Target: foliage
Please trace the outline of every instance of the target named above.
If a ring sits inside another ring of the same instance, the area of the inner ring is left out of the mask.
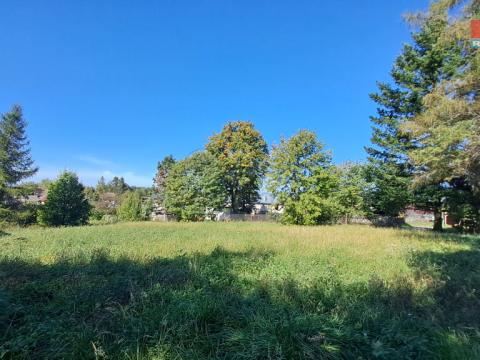
[[[287,200],[285,204],[285,211],[281,218],[282,223],[289,224],[305,225],[334,224],[339,219],[342,212],[342,209],[339,204],[335,199],[322,197],[315,193],[308,192],[301,194],[299,200]]]
[[[118,216],[114,215],[106,214],[98,218],[96,217],[94,218],[90,217],[89,222],[89,224],[94,225],[110,225],[115,224],[119,222],[119,220]]]
[[[463,232],[476,233],[480,233],[480,198],[477,193],[471,190],[471,185],[464,179],[454,179],[453,184],[456,190],[451,192],[448,196],[448,201],[446,201],[446,210],[448,211],[448,215],[455,220],[457,228]]]
[[[160,203],[163,204],[165,197],[165,192],[166,182],[169,172],[175,163],[176,162],[172,155],[164,156],[164,159],[158,163],[157,168],[157,172],[154,179],[154,183],[155,189],[158,195]]]
[[[353,216],[362,216],[366,214],[366,210],[365,199],[368,186],[365,177],[365,166],[361,164],[347,163],[337,168],[339,179],[338,187],[334,195],[334,197],[340,208],[342,216],[346,218],[347,222]]]
[[[404,210],[406,206],[412,202],[411,192],[408,190],[410,182],[410,178],[403,176],[399,176],[398,167],[394,165],[385,163],[382,167],[371,163],[365,167],[365,178],[367,183],[367,187],[364,198],[365,204],[365,209],[368,215],[374,217],[378,215],[385,216],[394,217],[398,216],[400,212]]]
[[[126,183],[123,177],[114,176],[110,182],[106,183],[105,178],[101,176],[96,186],[95,190],[97,194],[102,194],[110,192],[119,195],[132,190],[132,187]]]
[[[48,191],[48,197],[45,204],[39,211],[39,220],[41,224],[52,226],[60,226],[65,225],[69,226],[87,224],[90,208],[88,201],[85,197],[83,185],[79,182],[78,178],[74,173],[68,172],[63,172],[56,181],[52,182]]]
[[[0,353],[7,359],[179,359],[300,359],[304,360],[323,359],[479,359],[480,341],[477,330],[480,326],[479,289],[480,239],[472,236],[438,235],[426,232],[379,229],[363,226],[300,227],[266,223],[144,223],[45,229],[7,229],[2,236],[2,257],[0,261]]]
[[[89,201],[92,206],[99,215],[115,215],[118,207],[121,203],[122,195],[109,192],[101,193],[96,191],[92,198],[89,198]]]
[[[89,213],[89,223],[93,222],[91,221],[96,221],[101,220],[105,213],[92,206]]]
[[[480,53],[470,46],[469,20],[480,14],[478,2],[470,2],[471,7],[467,6],[462,17],[443,29],[439,45],[446,47],[453,43],[461,47],[463,59],[466,63],[461,65],[454,77],[444,79],[430,90],[423,99],[424,111],[413,118],[404,126],[417,140],[420,146],[411,150],[409,154],[415,164],[424,170],[416,175],[416,180],[421,183],[433,179],[439,182],[464,177],[478,190],[480,187],[480,123],[478,115],[480,111],[479,91],[480,85]],[[430,10],[431,16],[435,16],[435,8]]]
[[[106,190],[109,192],[112,192],[116,194],[122,194],[126,192],[131,190],[131,188],[125,181],[123,177],[119,177],[115,176],[106,186]]]
[[[22,227],[32,225],[37,223],[38,212],[40,208],[40,206],[36,204],[24,204],[15,210],[15,214],[14,223]]]
[[[412,34],[413,44],[405,45],[401,54],[396,60],[391,73],[393,84],[379,83],[379,91],[370,96],[379,105],[378,116],[370,118],[373,123],[372,146],[367,148],[371,165],[369,175],[372,191],[369,195],[372,210],[381,215],[397,216],[404,206],[401,202],[402,198],[412,203],[432,206],[427,210],[441,211],[441,198],[445,196],[441,182],[434,178],[423,184],[426,188],[416,186],[414,194],[410,189],[412,176],[425,170],[420,166],[412,166],[410,155],[418,146],[418,140],[402,129],[403,124],[424,111],[423,98],[432,88],[445,79],[452,78],[464,62],[461,50],[455,43],[442,44],[441,39],[443,30],[448,27],[448,18],[446,12],[439,8],[434,14],[420,14],[410,17],[411,23],[415,19],[418,31]],[[388,201],[388,196],[392,196],[392,202]]]
[[[141,213],[141,217],[145,220],[149,220],[153,210],[154,206],[152,196],[148,196],[142,200]],[[140,193],[142,193],[141,190]]]
[[[461,16],[440,29],[436,44],[436,49],[454,49],[462,61],[451,62],[452,68],[450,75],[442,78],[431,86],[421,99],[422,111],[410,118],[403,126],[403,130],[416,140],[416,147],[409,149],[408,156],[419,171],[415,171],[415,184],[420,185],[435,183],[443,184],[455,182],[459,179],[463,179],[471,185],[472,197],[479,199],[459,206],[458,199],[466,190],[461,190],[462,194],[456,195],[449,189],[450,194],[446,199],[455,203],[446,205],[459,216],[465,215],[465,219],[459,218],[460,223],[472,223],[472,214],[480,213],[480,207],[476,207],[480,202],[480,136],[480,123],[479,119],[480,105],[478,91],[480,84],[480,54],[471,47],[469,36],[469,20],[480,14],[480,6],[478,1],[470,1],[464,7]],[[433,5],[425,16],[428,22],[432,19],[444,19],[451,11],[456,13],[459,9],[452,9],[454,2],[446,1],[439,1]],[[452,52],[441,55],[446,59]],[[473,230],[474,226],[466,226]]]
[[[102,176],[101,176],[98,182],[95,191],[99,194],[107,192],[107,185],[104,177]]]
[[[15,105],[10,112],[1,115],[0,124],[0,183],[9,186],[15,185],[20,181],[33,175],[37,172],[38,168],[34,167],[30,153],[29,142],[25,133],[27,124],[23,117],[21,106]]]
[[[342,207],[334,200],[332,195],[338,188],[338,177],[330,163],[332,158],[329,153],[324,151],[322,143],[318,141],[314,132],[302,130],[288,139],[281,139],[280,144],[272,149],[270,169],[268,176],[268,189],[275,197],[276,201],[285,206],[284,213],[281,218],[282,222],[288,224],[297,224],[310,225],[334,223],[338,219]]]
[[[255,129],[253,123],[242,121],[235,121],[225,125],[220,133],[212,136],[209,142],[206,146],[206,150],[216,159],[216,164],[221,174],[219,178],[221,184],[228,196],[232,211],[235,212],[246,212],[257,201],[262,180],[267,168],[268,152],[267,145],[260,132]]]
[[[331,157],[329,153],[325,152],[323,144],[317,140],[315,133],[307,130],[302,130],[288,139],[282,138],[278,146],[273,146],[271,155],[270,170],[268,173],[268,189],[279,203],[283,203],[289,200],[298,201],[301,194],[309,190],[311,175],[319,168],[325,168],[329,166],[331,161]]]
[[[28,183],[16,185],[21,181],[33,175],[37,172],[38,168],[34,167],[34,164],[30,154],[29,142],[26,135],[26,128],[27,124],[23,117],[21,106],[15,105],[10,112],[1,115],[0,122],[0,222],[7,224],[14,224],[22,226],[29,225],[36,222],[36,207],[22,204],[19,199],[28,196],[33,190],[34,184]]]
[[[96,188],[88,186],[84,189],[85,196],[91,205],[92,204],[96,202],[100,199],[99,192],[97,192]]]
[[[196,152],[189,157],[174,164],[170,170],[165,185],[165,205],[168,212],[177,216],[178,220],[184,220],[191,221],[204,219],[206,213],[210,209],[219,209],[225,206],[227,195],[222,183],[221,178],[223,174],[219,166],[216,158],[207,152]]]
[[[23,227],[35,224],[37,221],[37,217],[39,206],[35,204],[21,204],[14,208],[0,208],[0,223],[2,223],[6,226],[10,226],[14,225]]]
[[[124,194],[121,204],[117,210],[117,214],[120,220],[127,221],[135,221],[146,220],[145,213],[142,206],[142,199],[141,194],[137,191],[131,191]]]

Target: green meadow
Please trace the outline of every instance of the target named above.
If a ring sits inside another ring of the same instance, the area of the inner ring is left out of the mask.
[[[9,359],[480,359],[480,237],[448,234],[440,235],[426,231],[381,229],[364,226],[297,227],[269,223],[139,223],[67,228],[48,228],[6,229],[0,235],[0,358]]]

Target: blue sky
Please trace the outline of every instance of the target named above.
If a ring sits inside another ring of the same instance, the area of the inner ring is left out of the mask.
[[[210,136],[230,120],[252,120],[270,144],[303,128],[313,129],[332,152],[337,164],[347,160],[360,161],[365,158],[363,147],[369,143],[370,131],[369,116],[375,113],[375,105],[367,95],[376,89],[375,82],[387,80],[391,65],[404,43],[409,41],[409,29],[402,19],[404,12],[426,9],[428,0],[343,0],[331,1],[309,0],[216,0],[64,1],[2,0],[0,4],[0,46],[0,112],[7,112],[15,102],[23,106],[34,158],[41,169],[36,178],[54,177],[63,169],[75,170],[86,184],[94,184],[101,175],[110,178],[115,175],[123,176],[133,185],[150,185],[158,160],[170,153],[179,159],[203,147]]]

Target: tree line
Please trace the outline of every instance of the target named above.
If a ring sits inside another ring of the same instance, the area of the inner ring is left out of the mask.
[[[400,218],[407,205],[434,212],[434,230],[442,230],[442,211],[447,211],[462,231],[480,232],[480,108],[478,98],[480,71],[480,54],[471,47],[468,28],[470,19],[480,16],[480,0],[473,0],[465,3],[453,0],[436,0],[427,12],[408,15],[407,20],[413,28],[411,43],[404,46],[393,64],[390,82],[378,83],[378,90],[370,96],[377,105],[377,113],[371,117],[372,129],[371,145],[366,146],[367,162],[333,165],[331,155],[313,131],[302,130],[270,147],[253,123],[245,121],[228,122],[220,132],[210,138],[203,149],[179,161],[170,155],[159,161],[153,189],[134,189],[118,177],[107,183],[101,178],[96,188],[84,188],[74,174],[66,173],[49,185],[47,203],[38,210],[39,222],[52,225],[64,224],[67,220],[53,220],[55,214],[66,216],[63,209],[54,209],[55,194],[81,194],[68,200],[77,203],[79,212],[74,223],[84,223],[93,217],[116,216],[128,220],[146,219],[154,205],[160,205],[166,212],[186,221],[202,220],[214,213],[227,209],[235,213],[249,213],[259,198],[260,190],[265,189],[272,195],[282,223],[308,225],[336,223],[341,218],[347,219],[355,216]],[[26,187],[17,185],[38,171],[31,158],[21,108],[17,105],[0,119],[0,220],[11,221],[16,217],[25,223],[33,222],[32,209],[16,200]]]

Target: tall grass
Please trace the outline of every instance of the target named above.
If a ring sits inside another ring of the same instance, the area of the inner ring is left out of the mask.
[[[365,226],[291,227],[267,223],[130,223],[101,226],[53,229],[11,229],[0,235],[0,357],[20,359],[96,359],[348,359],[352,358],[417,359],[480,359],[480,251],[480,238],[404,230],[378,229]]]

